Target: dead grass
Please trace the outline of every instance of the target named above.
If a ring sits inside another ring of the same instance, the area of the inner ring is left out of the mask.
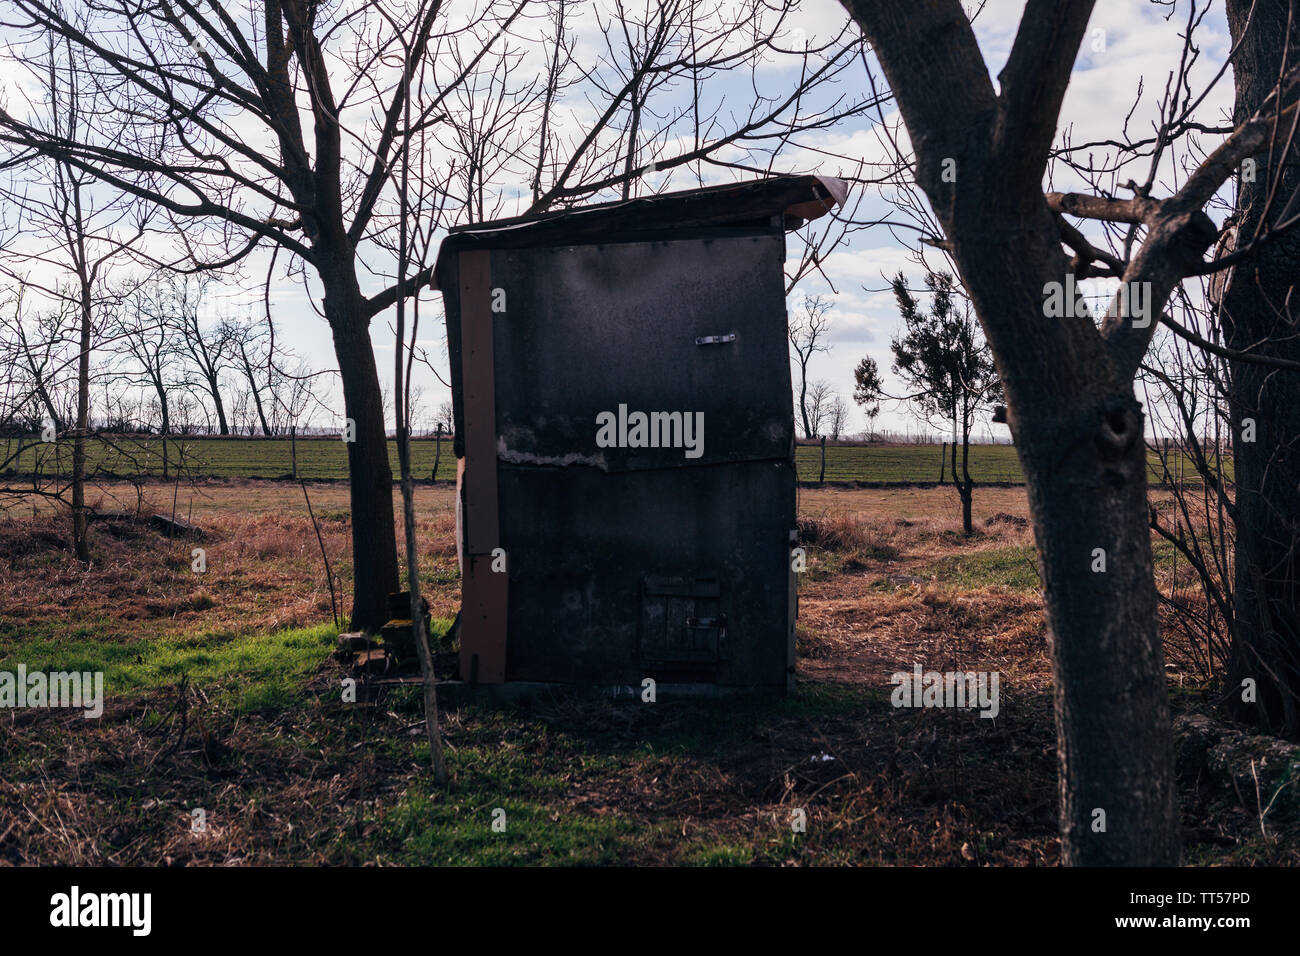
[[[956,495],[942,489],[801,490],[800,526],[811,564],[799,587],[798,693],[786,701],[643,706],[554,699],[523,710],[449,709],[443,720],[456,786],[439,793],[427,777],[417,694],[397,694],[373,707],[338,702],[339,666],[325,654],[290,700],[239,708],[228,701],[248,678],[236,672],[206,683],[184,679],[115,699],[99,722],[52,710],[0,715],[0,862],[104,865],[485,862],[1042,865],[1056,862],[1056,766],[1049,659],[1040,598],[1033,588],[979,584],[981,563],[1031,546],[1023,489],[978,489],[976,535],[962,536]],[[300,489],[286,483],[212,482],[196,493],[192,514],[207,534],[202,542],[169,541],[139,522],[95,526],[93,566],[84,570],[71,561],[65,531],[48,513],[0,518],[0,660],[13,658],[26,641],[72,638],[124,645],[182,638],[200,652],[243,637],[329,621],[329,591]],[[1295,823],[1270,824],[1271,840],[1262,838],[1250,807],[1198,779],[1183,785],[1185,852],[1192,863],[1300,863]],[[934,670],[997,670],[1001,675],[1001,711],[996,721],[956,712],[898,710],[889,705],[889,675],[919,662]],[[450,617],[459,601],[454,545],[454,496],[443,485],[418,491],[422,567],[435,616]],[[347,486],[324,483],[310,487],[325,543],[345,593],[350,572]],[[1172,668],[1175,709],[1205,707],[1205,693],[1192,674]],[[516,836],[493,838],[486,813],[507,806]],[[154,487],[147,506],[170,513],[170,488]],[[190,571],[190,548],[207,550],[208,572]],[[806,833],[791,832],[794,811],[807,814]],[[202,835],[190,830],[197,808],[209,823]],[[129,485],[105,494],[135,500]]]
[[[71,560],[70,531],[47,510],[30,517],[0,517],[0,560],[11,573],[0,575],[0,640],[53,629],[92,627],[104,640],[126,640],[183,630],[208,629],[243,635],[314,624],[330,617],[330,593],[319,546],[299,487],[267,481],[250,493],[247,484],[209,482],[201,486],[192,504],[193,521],[204,530],[202,540],[169,540],[147,526],[149,514],[171,514],[170,487],[153,487],[145,497],[139,520],[95,523],[92,533],[92,566],[86,569]],[[443,487],[421,489],[418,539],[432,613],[437,617],[453,616],[460,600],[455,580],[454,499]],[[352,568],[346,485],[322,484],[309,487],[340,601],[345,600],[351,586]],[[124,501],[129,490],[134,513],[134,490],[110,487],[102,496],[110,503]],[[192,571],[193,548],[205,550],[206,572]],[[182,498],[178,513],[191,515],[191,503]],[[396,522],[400,554],[404,554],[401,521]],[[262,491],[273,499],[269,508]]]

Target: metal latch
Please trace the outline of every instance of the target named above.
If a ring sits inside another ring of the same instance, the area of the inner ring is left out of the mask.
[[[692,616],[687,618],[685,623],[688,628],[709,629],[718,629],[725,632],[726,622],[726,616],[722,615],[718,617],[703,617],[699,618]]]
[[[695,338],[695,344],[702,345],[728,343],[736,340],[735,332],[722,335],[703,336]]]
[[[702,617],[688,616],[684,622],[688,633],[691,649],[697,651],[711,649],[722,659],[727,658],[727,616],[723,614],[716,617]]]

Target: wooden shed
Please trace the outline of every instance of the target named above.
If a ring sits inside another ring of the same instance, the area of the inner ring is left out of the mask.
[[[455,229],[440,247],[436,276],[445,301],[458,459],[458,547],[461,561],[460,676],[471,683],[526,682],[639,686],[645,678],[696,686],[786,690],[793,680],[796,601],[791,556],[796,490],[792,399],[784,284],[785,234],[844,201],[842,182],[813,176],[783,176],[745,183],[673,193]]]

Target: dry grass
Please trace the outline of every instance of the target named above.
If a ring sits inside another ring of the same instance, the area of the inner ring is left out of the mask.
[[[452,708],[443,719],[457,786],[439,795],[428,780],[415,694],[360,708],[337,703],[338,664],[307,647],[311,673],[289,705],[242,708],[229,703],[245,676],[156,686],[114,701],[100,722],[60,712],[13,712],[0,721],[0,859],[15,863],[147,864],[440,862],[887,863],[966,866],[1052,864],[1056,858],[1056,773],[1050,668],[1040,598],[1032,586],[980,582],[1006,574],[1032,542],[1023,489],[981,489],[975,494],[977,534],[964,537],[952,489],[802,490],[799,522],[811,564],[800,585],[799,693],[783,703],[624,705],[555,699],[523,712]],[[190,572],[190,543],[167,541],[140,523],[95,527],[95,565],[83,570],[70,560],[65,529],[45,514],[0,518],[0,659],[28,640],[73,635],[126,644],[182,638],[207,649],[240,637],[329,621],[329,599],[314,532],[296,485],[207,483],[194,498],[193,516],[207,532],[208,573]],[[1300,838],[1284,823],[1264,842],[1248,806],[1200,781],[1184,782],[1187,854],[1194,862],[1300,863]],[[889,675],[920,661],[926,669],[999,671],[1002,709],[996,721],[969,713],[897,710],[888,705]],[[418,490],[422,570],[435,615],[448,618],[458,604],[452,491],[445,486]],[[310,488],[327,549],[346,590],[350,573],[346,485],[323,483]],[[507,805],[522,834],[514,843],[491,842],[482,814]],[[1174,669],[1175,707],[1203,706],[1196,681]],[[170,513],[170,488],[149,488],[152,509]],[[193,808],[205,809],[210,828],[201,836],[189,832]],[[795,809],[807,813],[808,832],[794,837],[788,823]],[[128,485],[105,494],[133,500]]]
[[[313,624],[330,618],[330,593],[319,545],[300,488],[282,483],[207,483],[199,487],[192,503],[182,497],[177,511],[203,528],[202,540],[167,540],[147,525],[149,514],[171,514],[170,487],[153,487],[145,494],[139,520],[94,524],[91,568],[72,562],[69,528],[45,509],[31,517],[0,517],[0,558],[9,573],[0,575],[0,637],[16,637],[34,628],[93,626],[102,639],[121,640],[201,629],[244,635]],[[460,598],[455,582],[454,497],[445,487],[420,489],[417,535],[431,610],[438,617],[453,616]],[[346,601],[352,578],[351,544],[346,485],[321,484],[308,487],[340,601]],[[135,512],[134,490],[111,485],[102,495],[105,509],[128,500]],[[205,551],[206,572],[192,571],[192,548]],[[405,555],[400,519],[396,524],[400,554]]]

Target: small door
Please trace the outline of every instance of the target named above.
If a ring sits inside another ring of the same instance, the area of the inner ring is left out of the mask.
[[[718,578],[652,575],[644,577],[641,600],[640,647],[642,664],[647,668],[681,677],[714,678],[721,661],[726,658],[726,618],[721,609],[721,590]]]

